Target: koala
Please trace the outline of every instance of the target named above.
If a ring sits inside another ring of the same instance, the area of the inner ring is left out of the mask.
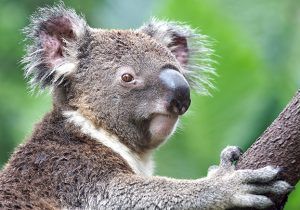
[[[18,147],[0,174],[0,209],[203,209],[223,209],[248,207],[262,209],[272,206],[273,202],[265,195],[270,193],[283,194],[290,191],[291,187],[287,182],[275,179],[280,169],[270,166],[253,170],[236,170],[234,164],[241,154],[241,150],[233,146],[226,147],[222,152],[219,166],[214,166],[209,169],[207,177],[191,180],[177,179],[153,175],[153,167],[152,154],[156,148],[163,144],[175,130],[178,120],[188,109],[191,103],[190,92],[191,87],[201,93],[206,93],[211,83],[208,75],[214,72],[209,59],[211,52],[208,45],[206,36],[198,34],[188,26],[174,22],[162,21],[154,19],[135,30],[107,30],[90,27],[82,16],[61,4],[40,9],[32,16],[30,25],[24,30],[28,40],[28,44],[23,62],[25,63],[25,74],[33,88],[50,89],[53,99],[53,109],[36,125],[32,134],[25,143]]]

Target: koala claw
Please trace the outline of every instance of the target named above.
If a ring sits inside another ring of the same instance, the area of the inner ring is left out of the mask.
[[[280,172],[280,168],[277,167],[277,168],[271,166],[268,166],[254,170],[249,169],[239,170],[238,171],[238,172],[242,178],[243,176],[244,181],[249,182],[258,182],[260,183],[269,182],[275,179],[279,172]]]
[[[233,162],[238,160],[242,153],[242,151],[239,147],[233,146],[227,146],[221,153],[221,164],[219,164],[223,167],[228,167],[232,166]]]
[[[247,195],[237,195],[233,196],[232,200],[232,204],[235,206],[240,207],[253,207],[259,209],[264,209],[273,205],[275,204],[267,197],[262,195],[245,194]]]
[[[273,184],[269,185],[260,185],[250,184],[245,187],[246,188],[245,191],[250,193],[253,194],[263,194],[267,193],[280,194],[284,194],[290,192],[293,188],[292,186],[285,181],[279,180],[281,181],[275,181]]]
[[[290,185],[290,184],[285,181],[280,180],[278,181],[277,181],[272,185],[271,190],[273,193],[278,194],[284,194],[290,192],[294,189],[294,187]]]

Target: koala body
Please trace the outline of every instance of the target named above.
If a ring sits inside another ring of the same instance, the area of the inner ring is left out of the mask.
[[[26,76],[31,78],[31,84],[41,88],[50,87],[53,95],[53,108],[36,127],[30,138],[16,150],[0,174],[0,209],[220,209],[248,207],[265,208],[273,204],[263,193],[287,193],[290,189],[289,183],[274,180],[279,170],[270,166],[256,170],[235,170],[233,162],[240,156],[240,150],[235,147],[228,147],[222,152],[220,165],[211,168],[207,177],[194,180],[181,180],[164,177],[153,176],[152,152],[174,132],[179,116],[185,113],[190,104],[190,87],[195,87],[198,91],[206,93],[205,86],[211,86],[207,74],[213,71],[209,64],[209,55],[211,51],[206,47],[205,36],[195,34],[189,27],[177,23],[153,20],[136,30],[111,30],[95,29],[88,26],[84,19],[62,5],[41,9],[32,17],[30,26],[25,30],[30,43],[24,58]],[[191,62],[194,58],[198,59],[196,66]]]

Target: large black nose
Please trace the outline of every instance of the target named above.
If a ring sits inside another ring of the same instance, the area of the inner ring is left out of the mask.
[[[186,80],[182,74],[175,70],[171,69],[165,69],[160,73],[159,77],[161,82],[166,89],[168,93],[168,104],[169,102],[168,111],[169,111],[176,114],[181,115],[185,113],[189,107],[191,101],[190,98],[190,90],[188,82]]]

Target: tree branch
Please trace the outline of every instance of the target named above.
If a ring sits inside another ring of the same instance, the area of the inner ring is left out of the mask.
[[[286,181],[294,186],[300,178],[300,91],[298,90],[295,96],[277,118],[257,140],[241,157],[237,164],[237,169],[255,169],[269,165],[278,166],[283,169],[278,178]],[[269,210],[274,210],[283,209],[287,199],[287,195],[281,196],[269,195],[276,204],[275,207],[270,208]]]

